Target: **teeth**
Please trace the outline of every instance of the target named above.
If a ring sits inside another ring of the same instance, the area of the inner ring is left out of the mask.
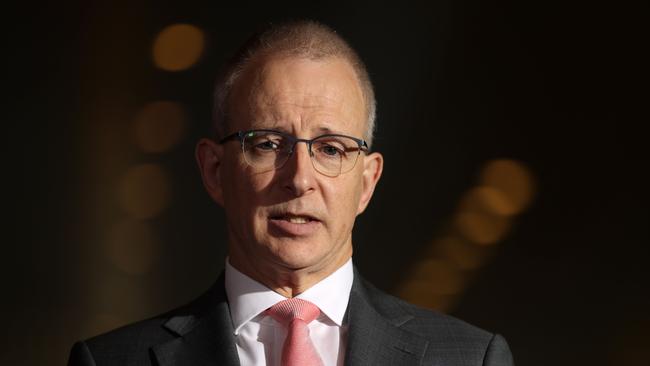
[[[290,217],[289,216],[288,221],[295,224],[304,224],[308,222],[309,221],[307,218],[303,217]]]

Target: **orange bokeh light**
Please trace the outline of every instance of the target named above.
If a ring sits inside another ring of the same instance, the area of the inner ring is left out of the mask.
[[[185,110],[179,103],[168,101],[157,101],[146,105],[138,113],[134,121],[134,139],[137,146],[143,151],[149,153],[160,153],[170,149],[181,141],[185,132],[187,120]]]
[[[122,178],[118,188],[118,199],[121,206],[131,217],[138,219],[146,219],[151,218],[159,214],[166,208],[170,198],[170,184],[166,173],[160,165],[154,164],[142,164],[131,168],[126,172]]]
[[[509,219],[499,216],[487,214],[479,211],[462,211],[457,214],[456,219],[456,226],[462,235],[467,239],[477,244],[484,245],[488,245],[493,244],[501,240],[509,231],[511,224]]]
[[[202,31],[195,26],[188,24],[174,24],[163,29],[157,36],[153,44],[152,56],[155,65],[160,68],[167,71],[180,71],[188,69],[196,63],[202,55],[204,47],[204,35]]]
[[[466,271],[478,269],[486,258],[486,251],[481,247],[476,246],[457,236],[449,236],[435,240],[432,246],[432,250],[440,257],[452,263],[460,269]]]
[[[509,159],[499,159],[488,162],[483,169],[481,173],[480,182],[481,186],[491,190],[484,194],[484,199],[497,214],[509,216],[519,213],[526,209],[533,199],[535,191],[535,184],[533,176],[529,169],[523,163]]]
[[[118,269],[128,274],[135,275],[141,275],[150,271],[159,253],[159,241],[153,230],[145,223],[141,221],[125,221],[114,226],[109,236],[106,249],[109,261]]]

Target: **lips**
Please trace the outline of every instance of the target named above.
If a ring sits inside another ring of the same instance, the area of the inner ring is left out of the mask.
[[[271,220],[282,220],[287,221],[291,223],[298,224],[305,224],[310,222],[311,221],[319,221],[313,217],[313,216],[308,215],[294,214],[277,214],[279,215],[275,215],[271,216]]]
[[[285,213],[277,213],[269,216],[269,224],[271,231],[281,236],[307,236],[312,234],[321,226],[321,221],[312,215],[301,213],[291,213],[287,212]]]

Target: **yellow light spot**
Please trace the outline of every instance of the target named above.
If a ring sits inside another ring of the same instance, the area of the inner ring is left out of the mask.
[[[468,191],[462,199],[460,205],[460,209],[466,211],[477,211],[489,214],[495,214],[501,216],[510,216],[512,212],[512,205],[504,193],[490,186],[479,186]]]
[[[435,241],[432,247],[432,250],[439,254],[441,258],[445,259],[452,263],[462,270],[475,270],[481,266],[487,255],[483,248],[472,245],[465,240],[456,236],[449,236]]]
[[[467,239],[477,244],[484,245],[494,244],[503,238],[507,233],[511,224],[508,218],[488,214],[477,211],[462,211],[457,214],[456,221],[457,227],[462,235]]]
[[[507,233],[510,227],[510,221],[507,217],[494,214],[490,201],[486,198],[492,190],[481,187],[469,190],[461,200],[458,212],[455,218],[455,224],[461,235],[466,239],[474,243],[484,245],[495,243],[503,238]]]
[[[147,224],[137,221],[126,221],[116,225],[110,234],[106,249],[109,261],[113,264],[120,270],[128,274],[135,275],[141,275],[149,272],[159,255],[160,245],[158,239],[153,231]]]
[[[477,196],[474,198],[481,203],[482,208],[491,213],[503,216],[510,216],[515,213],[515,209],[510,201],[502,191],[489,186],[480,186],[473,189],[471,193]]]
[[[452,307],[456,296],[452,295],[438,294],[431,291],[432,284],[428,281],[409,280],[401,287],[399,296],[408,301],[417,305],[444,312],[448,310]]]
[[[174,24],[163,29],[156,38],[153,45],[153,60],[156,66],[167,71],[179,71],[187,69],[196,63],[203,52],[204,46],[204,35],[202,31],[195,26],[188,24]]]
[[[159,165],[151,164],[143,164],[129,169],[122,178],[118,188],[118,200],[124,210],[133,217],[139,219],[145,219],[153,217],[162,212],[169,202],[170,190],[167,175]]]
[[[429,291],[433,293],[446,295],[458,293],[462,288],[464,283],[462,274],[457,268],[447,261],[436,259],[425,259],[416,264],[411,279],[418,281],[424,281],[430,283]]]
[[[523,164],[514,160],[504,159],[499,159],[487,163],[482,171],[480,181],[481,185],[487,189],[493,189],[488,193],[484,193],[484,199],[492,208],[493,212],[502,215],[512,215],[522,212],[530,203],[534,195],[535,187],[534,180],[532,175],[528,168]]]
[[[136,145],[145,152],[150,153],[160,153],[168,150],[180,142],[185,132],[186,118],[186,114],[183,108],[180,104],[168,101],[158,101],[146,105],[136,116],[134,126],[134,137]]]
[[[408,280],[400,289],[400,296],[410,301],[419,305],[443,311],[449,309],[456,295],[464,289],[465,279],[463,273],[453,264],[443,260],[435,259],[425,259],[415,264],[410,275]]]

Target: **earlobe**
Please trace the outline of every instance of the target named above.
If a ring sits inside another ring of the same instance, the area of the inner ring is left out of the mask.
[[[375,188],[381,176],[383,169],[383,156],[379,153],[376,152],[364,157],[364,166],[362,187],[362,191],[357,212],[357,215],[362,213],[365,210],[371,199]]]
[[[222,206],[223,206],[223,190],[221,177],[222,159],[223,147],[210,139],[203,138],[197,143],[195,151],[195,156],[202,179],[203,184],[207,192],[215,202]]]

